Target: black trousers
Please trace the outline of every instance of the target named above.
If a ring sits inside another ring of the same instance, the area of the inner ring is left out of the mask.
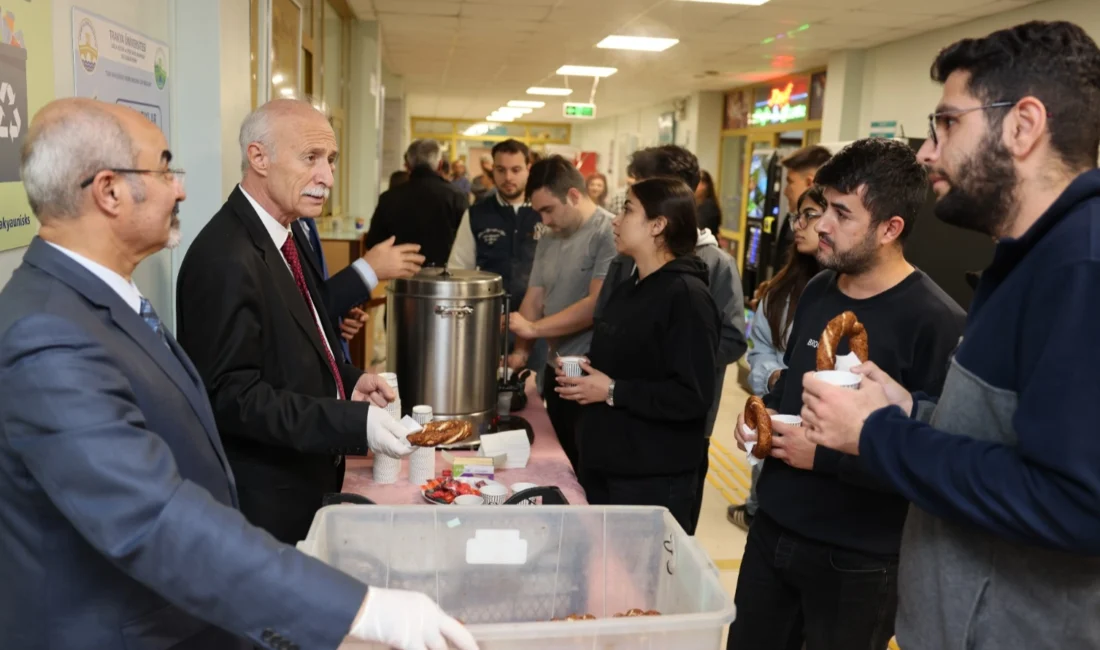
[[[690,534],[694,535],[694,532],[697,528],[700,519],[707,473],[709,472],[709,455],[710,439],[708,436],[705,446],[700,464],[696,474],[696,492],[691,514],[691,525]]]
[[[618,476],[590,470],[581,470],[581,484],[585,490],[587,499],[591,505],[638,505],[666,507],[689,535],[695,533],[691,517],[695,499],[696,479],[694,472],[669,476]]]
[[[544,366],[544,397],[549,418],[561,445],[575,472],[579,473],[579,458],[576,429],[582,406],[576,402],[562,399],[554,389],[558,386],[554,369],[549,366]]]
[[[811,541],[788,531],[759,511],[751,525],[741,566],[735,598],[737,617],[730,629],[727,650],[854,650],[885,650],[893,634],[897,603],[897,556],[879,557]]]

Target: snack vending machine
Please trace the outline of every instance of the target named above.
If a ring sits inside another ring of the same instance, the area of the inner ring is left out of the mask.
[[[769,277],[773,254],[775,231],[775,225],[780,214],[782,194],[783,171],[780,162],[780,153],[771,148],[754,151],[750,162],[745,235],[742,265],[743,272],[742,277],[743,289],[746,300],[751,299],[757,286]]]

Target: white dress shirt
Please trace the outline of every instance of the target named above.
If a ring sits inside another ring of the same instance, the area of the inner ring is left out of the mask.
[[[284,263],[293,282],[293,274],[286,259],[282,252],[282,247],[291,234],[290,228],[283,225],[273,217],[241,187],[238,186],[257,214],[270,236]],[[325,331],[317,310],[310,296],[308,302],[319,333],[323,333]],[[325,348],[335,361],[336,358],[326,337],[322,336],[322,342]],[[337,391],[337,399],[344,399]]]
[[[50,246],[64,254],[79,264],[106,284],[120,296],[124,302],[140,315],[140,306],[143,296],[131,279],[127,280],[117,273],[77,253],[51,242],[47,241]]]

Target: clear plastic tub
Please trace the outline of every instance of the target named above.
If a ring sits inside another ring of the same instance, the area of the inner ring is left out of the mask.
[[[301,550],[373,586],[419,591],[433,597],[445,611],[467,624],[484,650],[721,650],[724,646],[723,627],[734,619],[732,599],[722,588],[717,570],[704,551],[683,530],[665,509],[650,507],[508,506],[496,507],[457,507],[336,505],[319,510]],[[658,610],[662,616],[612,618],[631,609]],[[579,622],[550,622],[574,614],[594,614],[598,620]],[[375,649],[379,646],[350,641],[342,647]]]

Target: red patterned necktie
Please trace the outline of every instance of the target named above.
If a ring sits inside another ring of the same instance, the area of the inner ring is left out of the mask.
[[[284,257],[289,266],[297,286],[312,317],[314,316],[313,302],[310,296],[293,236],[289,234],[281,249]],[[317,331],[321,341],[322,347],[325,351],[330,370],[335,380],[339,396],[343,400],[344,390],[342,380],[333,355],[326,342],[325,334],[314,317],[312,319],[317,327]]]

